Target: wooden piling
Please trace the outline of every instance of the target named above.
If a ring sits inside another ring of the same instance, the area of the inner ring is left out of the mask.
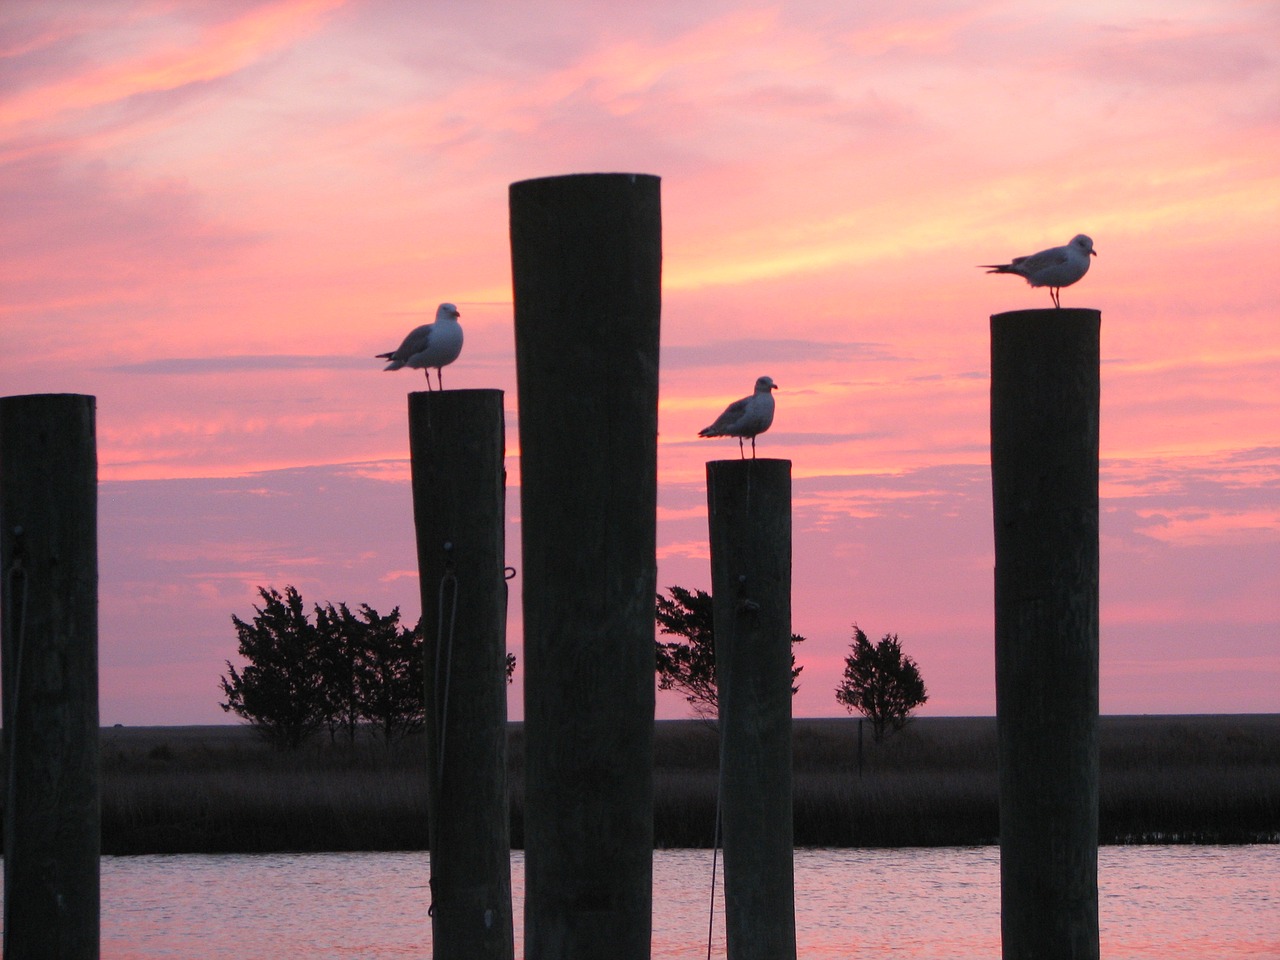
[[[996,685],[1000,799],[1003,960],[1088,960],[1099,957],[1097,877],[1098,807],[1098,494],[1100,313],[1086,308],[1005,312],[991,317],[991,445],[995,554]]]
[[[526,761],[525,834],[525,947],[528,960],[648,960],[651,928],[657,402],[661,261],[660,180],[649,175],[591,174],[524,181],[510,185],[510,212],[521,457]]]
[[[729,960],[783,960],[796,957],[792,813],[791,540],[791,461],[774,459],[709,461],[707,477],[716,666],[722,770],[721,815],[724,857],[727,952]]]
[[[409,426],[425,659],[432,938],[434,960],[512,960],[514,953],[510,866],[510,836],[506,762],[506,667],[505,496],[503,392],[487,389],[410,393]]]
[[[3,735],[6,770],[4,822],[4,957],[28,960],[82,960],[99,957],[100,780],[98,767],[97,556],[95,397],[69,394],[0,397],[0,591],[2,595]]]

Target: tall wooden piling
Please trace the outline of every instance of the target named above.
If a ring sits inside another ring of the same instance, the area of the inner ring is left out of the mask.
[[[715,648],[722,764],[721,816],[724,857],[728,960],[783,960],[796,957],[792,813],[791,540],[791,461],[775,459],[709,461],[707,476]]]
[[[991,317],[991,445],[995,552],[996,686],[1000,795],[1003,960],[1086,960],[1099,957],[1097,884],[1099,588],[1098,493],[1100,313],[1085,309],[1011,311]]]
[[[3,737],[6,768],[4,823],[4,957],[28,960],[82,960],[99,957],[100,784],[98,766],[97,483],[94,396],[66,394],[0,397],[0,567],[2,582]]]
[[[649,956],[651,928],[657,397],[661,262],[660,180],[649,175],[591,174],[517,182],[509,188],[521,458],[526,760],[525,835],[526,882],[525,947],[528,960],[640,960]]]
[[[513,960],[514,950],[510,868],[510,836],[506,760],[506,667],[505,496],[503,392],[487,389],[411,393],[409,397],[410,442],[425,655],[433,953],[434,960]]]

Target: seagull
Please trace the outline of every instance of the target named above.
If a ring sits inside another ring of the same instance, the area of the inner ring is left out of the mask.
[[[1009,264],[995,265],[979,265],[990,273],[1009,273],[1024,277],[1032,287],[1049,286],[1052,300],[1056,308],[1060,308],[1060,289],[1078,281],[1088,272],[1091,256],[1096,256],[1091,238],[1082,234],[1074,237],[1067,245],[1044,250],[1033,255],[1015,258]]]
[[[750,438],[755,459],[755,437],[769,428],[774,416],[775,404],[772,391],[778,387],[769,376],[761,376],[756,381],[753,394],[729,405],[714,423],[699,432],[700,437],[730,436],[739,438],[740,454],[744,460],[743,438]]]
[[[457,359],[463,344],[463,330],[458,321],[461,313],[453,303],[441,303],[437,309],[435,322],[417,327],[406,336],[400,346],[393,352],[376,355],[378,359],[389,360],[386,371],[397,370],[405,366],[424,369],[429,391],[431,387],[429,369],[435,367],[440,388],[442,390],[441,368]]]

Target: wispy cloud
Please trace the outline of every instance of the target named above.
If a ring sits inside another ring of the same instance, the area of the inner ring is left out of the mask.
[[[343,4],[344,0],[283,0],[237,8],[229,5],[230,19],[205,23],[198,18],[216,7],[155,9],[150,16],[134,14],[121,20],[89,15],[79,21],[79,30],[37,33],[15,53],[18,57],[59,56],[66,70],[60,74],[47,69],[31,75],[44,77],[0,101],[0,130],[12,129],[34,121],[47,122],[51,117],[219,79],[242,69],[318,27],[326,13]],[[107,38],[118,42],[114,49],[102,43]]]
[[[569,0],[500,5],[310,0],[56,5],[20,0],[0,7],[0,258],[0,382],[10,392],[85,392],[97,396],[104,527],[104,639],[113,703],[133,697],[125,667],[174,653],[173,610],[198,610],[187,659],[221,668],[230,610],[246,611],[256,582],[304,584],[308,598],[410,605],[414,592],[404,393],[423,387],[421,374],[385,375],[375,359],[444,300],[463,301],[467,348],[449,371],[452,387],[506,390],[510,484],[519,483],[518,403],[512,350],[507,185],[514,180],[578,171],[637,170],[662,176],[664,262],[659,545],[662,582],[706,586],[704,461],[737,452],[696,432],[764,372],[780,382],[777,418],[761,450],[794,460],[795,619],[818,665],[838,661],[852,619],[904,633],[939,677],[938,708],[991,710],[990,611],[988,315],[1049,302],[1045,293],[972,266],[1092,234],[1101,256],[1067,301],[1102,309],[1105,654],[1136,664],[1193,650],[1170,618],[1225,625],[1234,653],[1275,641],[1280,358],[1273,285],[1280,121],[1275,9],[1245,0],[1156,7],[1146,0],[1036,8],[952,0],[860,5],[824,0],[752,8],[725,0],[593,7]],[[1105,706],[1212,707],[1202,685],[1113,675]],[[1276,707],[1274,676],[1223,706]],[[209,676],[192,676],[188,701],[207,697]],[[800,709],[830,712],[829,695]],[[513,558],[518,504],[510,497]]]
[[[662,345],[661,362],[665,368],[678,369],[699,368],[731,365],[740,366],[746,361],[779,365],[802,362],[815,359],[829,362],[846,362],[856,360],[886,360],[895,359],[887,344],[870,342],[845,342],[813,341],[793,338],[763,339],[743,339],[720,340],[692,345],[670,344]]]
[[[131,374],[158,375],[200,375],[233,372],[311,369],[344,370],[370,370],[370,362],[360,358],[338,355],[301,356],[297,355],[239,355],[203,358],[165,358],[114,365],[102,369],[112,372]]]

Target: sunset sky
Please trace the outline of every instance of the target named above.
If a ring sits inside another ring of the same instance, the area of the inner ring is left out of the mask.
[[[841,715],[834,697],[855,621],[873,638],[894,631],[923,671],[931,715],[994,714],[988,315],[1050,304],[1047,291],[974,268],[1090,234],[1100,256],[1062,303],[1102,310],[1101,702],[1104,713],[1280,712],[1280,6],[1245,0],[1075,0],[1071,3],[949,2],[639,3],[350,0],[83,2],[11,0],[0,7],[1,395],[74,392],[97,396],[100,534],[101,717],[104,724],[224,723],[218,679],[237,652],[230,616],[252,617],[258,586],[297,586],[306,600],[419,611],[407,458],[406,393],[425,387],[419,372],[385,373],[376,359],[445,300],[459,304],[467,340],[447,386],[506,390],[510,564],[519,568],[519,460],[506,189],[513,180],[580,172],[642,172],[662,177],[664,260],[659,457],[658,584],[710,588],[703,463],[737,454],[737,443],[695,435],[764,373],[776,379],[778,413],[759,453],[794,461],[794,630],[804,636],[797,716]],[[521,655],[520,576],[514,579],[508,642]],[[679,697],[660,695],[659,716],[686,715]],[[521,717],[520,682],[511,687],[511,716]]]

